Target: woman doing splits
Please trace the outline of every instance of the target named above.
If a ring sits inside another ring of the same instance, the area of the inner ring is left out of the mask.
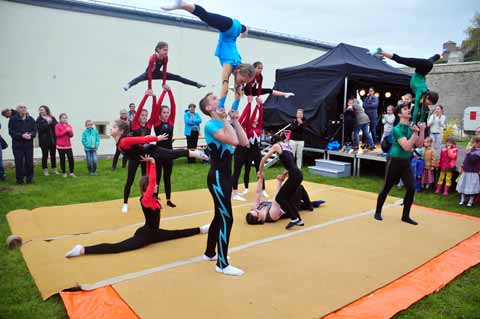
[[[162,79],[162,88],[165,89],[169,88],[167,84],[166,85],[166,80],[170,80],[179,82],[199,88],[205,87],[205,85],[196,82],[182,77],[178,75],[171,73],[167,72],[168,56],[168,44],[165,42],[158,42],[155,48],[155,53],[150,56],[148,65],[146,71],[137,77],[133,79],[126,85],[122,88],[126,91],[140,82],[148,80],[148,89],[152,91],[152,80]]]
[[[274,153],[278,154],[281,161],[288,173],[288,179],[282,186],[276,195],[275,200],[284,210],[290,218],[290,222],[287,224],[286,229],[289,229],[295,226],[304,226],[304,223],[301,219],[299,213],[299,207],[294,204],[297,189],[300,187],[303,179],[303,174],[296,164],[294,158],[291,148],[288,143],[281,141],[285,135],[274,137],[272,142],[275,143],[269,151],[261,160],[258,176],[260,178],[264,178],[263,174],[265,163]],[[279,141],[277,143],[277,137]]]
[[[252,64],[255,69],[255,77],[249,82],[247,84],[244,88],[244,94],[247,96],[256,96],[257,98],[261,95],[270,94],[274,96],[282,96],[288,98],[295,95],[294,93],[278,91],[279,90],[267,89],[262,87],[263,81],[263,74],[262,76],[263,68],[263,63],[258,61]],[[258,104],[258,98],[257,102]]]
[[[238,112],[232,109],[229,113],[232,123],[227,122],[227,116],[224,109],[219,109],[219,99],[211,94],[207,94],[199,103],[201,111],[212,118],[205,124],[205,138],[210,156],[210,169],[208,173],[207,182],[208,187],[214,202],[215,212],[208,235],[207,244],[204,257],[205,260],[216,260],[216,271],[227,275],[241,276],[244,272],[228,263],[228,249],[230,234],[233,223],[233,213],[231,205],[232,180],[231,175],[231,159],[233,151],[232,146],[244,146],[248,145],[248,140],[245,133],[238,120]],[[217,253],[214,251],[217,247]]]
[[[426,75],[433,69],[433,64],[440,59],[440,55],[436,54],[428,59],[410,58],[402,57],[396,54],[392,54],[384,51],[380,48],[378,48],[376,54],[389,58],[398,63],[414,68],[415,70],[410,82],[411,88],[415,95],[415,101],[412,116],[412,120],[413,124],[417,124],[419,122],[426,122],[429,114],[429,106],[434,105],[437,103],[439,96],[437,92],[429,91],[426,82]]]
[[[243,85],[252,80],[255,72],[253,67],[249,64],[242,64],[241,57],[237,48],[236,41],[239,36],[245,37],[248,32],[247,26],[241,24],[238,20],[217,14],[208,12],[202,7],[196,4],[191,4],[181,0],[174,0],[171,6],[162,7],[162,9],[169,11],[171,10],[182,9],[194,15],[211,27],[216,29],[220,32],[215,54],[219,59],[222,69],[222,87],[220,95],[219,104],[220,109],[224,108],[225,101],[227,96],[230,76],[234,74],[235,98],[232,107],[234,110],[238,110]]]
[[[248,224],[252,225],[268,223],[274,223],[280,219],[288,217],[285,211],[276,200],[270,201],[261,201],[262,192],[263,178],[260,178],[257,183],[256,193],[253,207],[246,216],[246,220]],[[300,210],[304,210],[313,211],[314,208],[317,208],[325,202],[321,200],[311,202],[308,194],[302,185],[300,185],[295,194],[293,204]],[[287,172],[277,176],[277,182],[275,196],[279,191],[283,183],[288,176]]]
[[[151,244],[180,238],[189,237],[201,233],[208,233],[209,225],[198,227],[179,230],[168,230],[160,229],[160,216],[161,204],[154,195],[157,191],[155,161],[152,157],[146,156],[141,159],[147,162],[147,176],[143,176],[140,181],[140,189],[141,193],[140,202],[145,218],[145,225],[139,228],[132,237],[117,243],[104,243],[85,247],[81,245],[77,245],[64,256],[69,257],[74,257],[83,255],[98,254],[111,254],[124,252],[138,249]]]
[[[390,156],[386,166],[385,181],[382,189],[378,196],[375,215],[375,219],[381,221],[383,216],[381,214],[383,205],[389,192],[393,186],[401,178],[405,185],[406,191],[403,203],[403,208],[402,221],[416,226],[417,222],[410,218],[410,211],[414,198],[415,191],[414,186],[414,180],[410,166],[410,161],[412,150],[423,145],[424,139],[425,123],[419,123],[418,128],[416,125],[410,126],[409,121],[411,117],[411,112],[409,106],[405,104],[400,104],[395,107],[395,113],[400,118],[400,122],[394,128],[392,132],[392,144]]]

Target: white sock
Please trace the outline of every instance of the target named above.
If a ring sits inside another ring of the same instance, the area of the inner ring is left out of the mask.
[[[200,233],[204,234],[207,233],[208,233],[210,225],[211,224],[206,224],[200,227]]]
[[[245,272],[242,270],[231,265],[230,265],[226,267],[222,269],[221,269],[217,266],[216,265],[216,270],[218,273],[222,273],[226,275],[235,276],[240,276],[244,274]]]
[[[265,191],[267,190],[263,190],[262,192],[262,196],[268,198],[269,196],[269,194]]]
[[[217,254],[216,254],[212,257],[208,257],[207,255],[203,255],[202,258],[203,260],[208,261],[216,261],[217,259]],[[230,256],[227,256],[227,259],[230,260]]]
[[[287,99],[290,97],[295,96],[295,94],[290,92],[286,93],[285,93],[284,97]]]
[[[240,195],[238,194],[234,195],[232,197],[233,200],[241,201],[245,201],[247,200]]]
[[[122,213],[128,213],[128,204],[126,203],[124,203],[122,207]]]
[[[83,246],[81,245],[76,245],[73,249],[66,253],[65,257],[69,258],[72,257],[80,256],[83,249]]]
[[[183,8],[181,7],[186,3],[182,0],[173,0],[170,5],[160,7],[164,10],[167,11],[169,11],[179,9]]]

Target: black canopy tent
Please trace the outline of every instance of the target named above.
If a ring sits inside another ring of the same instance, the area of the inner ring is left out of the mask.
[[[378,91],[389,91],[392,95],[391,99],[410,90],[409,83],[411,75],[393,67],[376,57],[369,54],[367,49],[342,43],[318,58],[302,65],[277,70],[274,89],[287,92],[294,92],[295,96],[288,99],[271,95],[265,102],[264,111],[264,128],[275,128],[286,124],[292,120],[295,116],[297,108],[303,107],[306,120],[310,122],[316,136],[306,136],[306,144],[314,146],[324,147],[327,138],[334,134],[331,130],[333,126],[328,124],[339,120],[348,96],[353,95],[355,89],[372,86]]]

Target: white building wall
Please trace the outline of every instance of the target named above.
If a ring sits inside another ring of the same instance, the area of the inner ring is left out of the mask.
[[[200,89],[169,81],[175,95],[178,109],[174,136],[183,137],[183,111],[189,103],[197,103],[209,90],[218,95],[220,80],[220,65],[213,53],[217,39],[217,33],[189,28],[40,7],[4,1],[0,1],[0,41],[2,48],[0,52],[0,108],[14,107],[21,102],[25,102],[35,120],[38,115],[38,107],[43,104],[48,105],[56,117],[63,112],[67,113],[74,129],[73,148],[75,155],[84,155],[80,139],[86,119],[111,122],[118,117],[119,110],[127,107],[130,102],[139,103],[146,88],[146,81],[126,92],[120,89],[125,83],[145,70],[148,58],[159,40],[169,42],[169,71],[205,84],[208,88]],[[239,49],[245,62],[264,61],[264,87],[274,86],[275,69],[301,64],[317,57],[326,51],[270,41],[247,38],[238,40]],[[102,139],[99,154],[112,154],[115,148],[113,138]],[[10,143],[6,119],[2,117],[0,134]],[[14,158],[10,148],[4,151],[4,159]],[[154,90],[160,94],[160,81],[154,81]],[[40,148],[35,148],[35,158],[41,157]],[[233,102],[230,94],[227,105]]]

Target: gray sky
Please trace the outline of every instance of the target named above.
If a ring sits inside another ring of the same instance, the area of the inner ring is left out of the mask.
[[[368,1],[346,0],[327,1],[315,0],[222,0],[212,1],[198,0],[197,3],[203,6],[209,11],[236,18],[248,26],[305,37],[334,44],[343,42],[373,49],[379,46],[387,51],[406,56],[425,57],[441,52],[443,42],[451,40],[460,45],[465,36],[464,30],[469,26],[475,11],[480,11],[480,0],[411,0],[389,1],[374,0]],[[131,5],[151,9],[160,10],[160,6],[170,2],[159,0],[105,0],[103,1]],[[173,11],[181,14],[183,11]]]

